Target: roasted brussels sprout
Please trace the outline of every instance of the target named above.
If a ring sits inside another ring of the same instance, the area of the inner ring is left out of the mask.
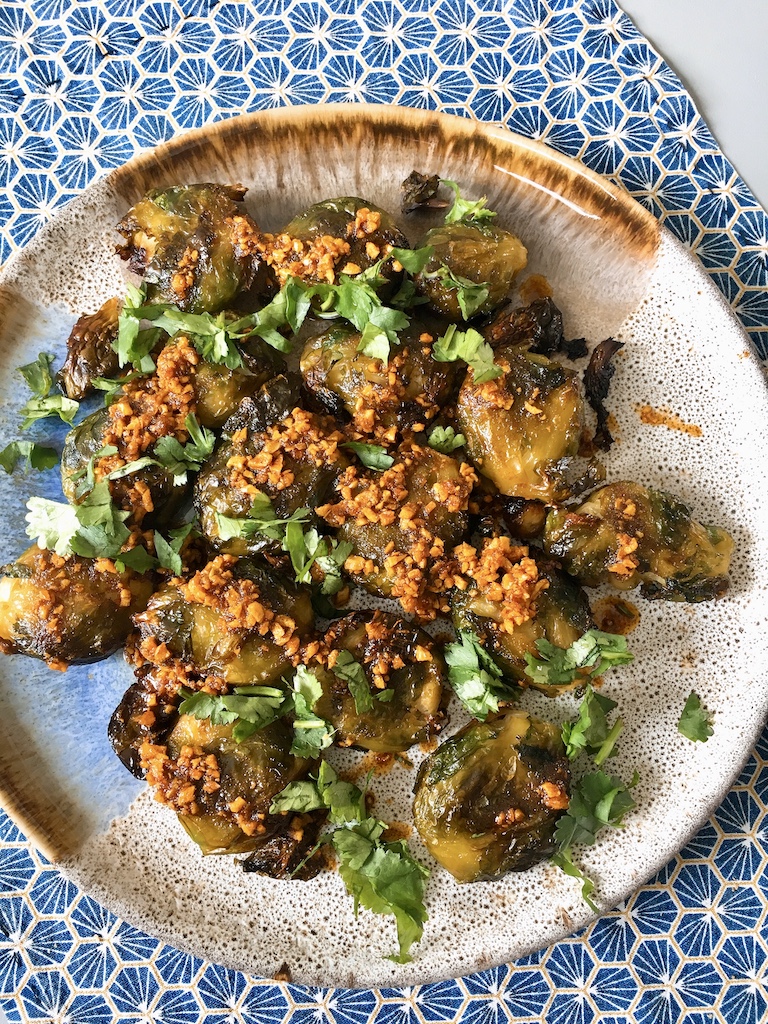
[[[184,674],[175,670],[177,666],[160,666],[146,665],[137,670],[137,679],[127,690],[112,715],[108,727],[108,736],[115,752],[123,764],[136,778],[144,779],[144,771],[141,766],[141,748],[144,743],[160,745],[165,743],[177,720],[178,705],[181,701],[180,688],[186,680]]]
[[[401,346],[392,352],[387,364],[357,351],[362,335],[350,327],[334,327],[308,340],[301,355],[301,370],[307,387],[334,414],[348,413],[360,434],[371,434],[383,440],[393,441],[398,430],[434,419],[447,402],[453,384],[455,364],[432,360],[429,346],[434,337],[425,326],[413,322],[401,335]]]
[[[492,225],[475,225],[458,222],[444,225],[428,231],[422,242],[423,246],[431,245],[434,249],[433,255],[414,279],[418,291],[427,297],[432,307],[438,312],[456,322],[469,319],[473,316],[492,312],[507,298],[517,273],[527,265],[527,251],[519,239],[509,232]],[[473,301],[463,309],[460,300],[463,291],[466,296],[473,295]],[[481,296],[471,285],[483,287],[488,294]]]
[[[286,785],[305,775],[313,763],[290,754],[291,729],[283,720],[277,720],[238,742],[233,736],[234,725],[215,725],[209,720],[180,713],[164,744],[143,743],[141,747],[141,766],[158,799],[175,810],[184,829],[205,854],[234,854],[254,851],[280,833],[293,839],[293,847],[311,847],[314,836],[303,827],[305,816],[301,822],[268,813],[271,801]],[[285,866],[279,862],[270,867],[263,862],[260,869],[279,877]]]
[[[431,637],[420,629],[390,614],[356,612],[333,624],[323,638],[319,656],[308,665],[323,685],[323,695],[313,708],[319,717],[332,723],[337,731],[337,742],[343,746],[355,746],[378,752],[403,751],[437,731],[443,715],[441,708],[443,694],[444,662]]]
[[[143,526],[168,524],[173,521],[187,497],[189,490],[187,484],[175,484],[173,473],[162,466],[153,464],[144,466],[138,471],[110,481],[110,491],[115,507],[132,513],[132,521]],[[66,436],[61,459],[62,490],[68,501],[75,505],[82,500],[80,487],[93,459],[97,479],[102,479],[114,470],[118,470],[130,460],[117,455],[97,457],[104,447],[113,443],[114,420],[109,407],[92,413],[70,430]]]
[[[468,500],[476,477],[471,467],[437,451],[409,442],[394,452],[395,465],[379,474],[365,474],[352,466],[341,476],[339,487],[344,499],[334,504],[317,508],[318,514],[334,527],[339,527],[339,539],[353,544],[353,553],[345,562],[345,569],[358,584],[381,596],[398,598],[407,613],[426,621],[449,609],[446,593],[453,584],[447,556],[464,535],[468,521]]]
[[[542,536],[548,508],[543,502],[494,494],[485,494],[477,498],[477,513],[472,516],[471,526],[481,537],[493,537],[506,534],[521,540],[531,540]],[[490,480],[483,480],[490,487]]]
[[[152,582],[130,571],[119,573],[113,562],[103,559],[92,560],[74,556],[63,557],[33,545],[14,563],[0,569],[0,649],[4,653],[23,653],[46,661],[51,667],[64,668],[69,664],[93,662],[105,658],[122,646],[131,628],[131,615],[145,608],[152,591]]]
[[[583,428],[583,403],[576,374],[544,356],[536,355],[519,348],[505,347],[496,352],[495,362],[505,370],[501,376],[477,385],[470,370],[461,389],[457,404],[458,427],[465,437],[467,452],[481,473],[492,481],[502,494],[551,503],[561,500],[570,493],[565,474],[570,459],[578,454]]]
[[[338,446],[346,440],[328,417],[294,408],[288,416],[265,431],[253,432],[246,427],[241,428],[221,444],[196,481],[195,502],[204,536],[216,550],[238,555],[249,554],[280,547],[276,542],[260,534],[222,538],[218,516],[246,518],[256,496],[264,493],[271,499],[276,517],[286,519],[301,508],[311,509],[332,496],[334,484],[350,461]],[[310,510],[313,525],[319,525],[317,518]]]
[[[67,341],[67,358],[57,377],[58,383],[70,399],[81,400],[92,390],[92,382],[95,377],[114,377],[119,371],[118,357],[112,343],[117,338],[120,303],[116,297],[105,302],[96,313],[83,315],[76,322]]]
[[[566,649],[593,626],[589,604],[579,585],[572,579],[558,570],[551,560],[524,547],[514,548],[506,537],[485,540],[478,555],[467,568],[470,584],[465,590],[454,590],[452,597],[453,620],[457,631],[472,631],[507,675],[524,685],[534,685],[525,673],[526,653],[537,656],[536,640],[547,639],[556,646]],[[539,687],[550,696],[584,684],[584,680],[579,679],[563,687],[550,685]]]
[[[243,186],[203,183],[151,190],[121,220],[118,229],[127,242],[116,250],[135,273],[143,276],[150,301],[172,303],[187,313],[218,312],[232,302],[236,295],[250,287],[260,266],[252,242],[259,229],[241,206],[246,190]]]
[[[329,271],[355,273],[368,268],[384,256],[390,247],[408,247],[409,243],[388,212],[358,197],[338,197],[315,204],[291,220],[282,234],[306,242],[317,240],[329,242],[341,240],[345,245],[335,248],[329,244],[329,257],[317,267],[317,279],[329,279]],[[384,273],[394,276],[392,269],[384,268]]]
[[[138,648],[142,656],[154,664],[162,664],[171,657],[194,666],[197,671],[222,677],[229,685],[265,683],[280,678],[288,668],[300,645],[311,629],[314,619],[308,592],[247,560],[222,554],[186,581],[174,580],[154,594],[145,612],[135,618],[139,634]]]
[[[242,345],[244,364],[241,368],[230,369],[223,364],[202,360],[198,363],[194,376],[194,387],[196,399],[196,417],[203,426],[216,429],[222,427],[229,417],[235,413],[244,399],[254,397],[265,384],[284,371],[286,361],[270,346],[254,336]]]
[[[430,854],[460,882],[497,879],[509,871],[524,871],[554,852],[553,834],[558,817],[568,807],[570,774],[558,726],[533,718],[521,710],[512,710],[490,722],[471,722],[443,744],[422,763],[415,786],[414,823]]]
[[[483,332],[486,339],[494,348],[511,345],[522,346],[537,354],[550,356],[559,351],[563,344],[563,326],[562,315],[551,298],[540,298],[524,306],[509,305],[499,310]]]
[[[694,603],[721,597],[729,587],[728,572],[733,543],[731,536],[722,528],[696,523],[689,508],[676,497],[666,492],[623,481],[607,485],[595,491],[576,509],[554,509],[548,514],[544,539],[547,550],[561,560],[566,570],[588,587],[606,583],[620,590],[629,590],[640,585],[642,596]]]

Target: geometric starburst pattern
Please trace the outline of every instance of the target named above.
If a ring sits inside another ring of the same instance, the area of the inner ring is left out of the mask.
[[[0,262],[28,242],[60,205],[136,153],[189,129],[246,111],[306,103],[366,101],[429,108],[493,122],[544,142],[620,183],[694,252],[740,318],[762,356],[768,355],[768,218],[718,147],[683,84],[611,0],[79,0],[3,0],[0,4]],[[512,964],[451,982],[376,991],[312,989],[248,977],[172,949],[126,925],[59,875],[0,811],[0,1005],[10,1020],[107,1024],[113,1020],[261,1024],[433,1024],[460,1019],[467,1024],[546,1021],[550,1024],[755,1024],[768,1018],[768,733],[714,817],[658,877],[580,934]]]

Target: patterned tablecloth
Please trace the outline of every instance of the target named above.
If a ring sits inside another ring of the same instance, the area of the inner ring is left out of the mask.
[[[768,218],[724,156],[677,77],[611,0],[77,0],[2,0],[0,15],[0,260],[25,244],[58,207],[111,167],[186,129],[242,112],[290,104],[367,101],[436,109],[498,123],[544,142],[618,181],[693,250],[734,308],[762,356],[768,352]],[[99,1024],[117,1019],[185,1024],[199,1022],[334,1022],[338,1024],[527,1021],[554,1024],[618,1024],[627,1020],[660,1024],[752,1024],[766,1020],[768,939],[768,733],[714,817],[657,878],[580,934],[513,964],[457,980],[402,990],[363,991],[312,989],[245,976],[169,948],[120,921],[59,875],[0,811],[0,1005],[10,1020]]]

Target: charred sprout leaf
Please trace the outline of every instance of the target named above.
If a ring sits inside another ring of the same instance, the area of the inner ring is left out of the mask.
[[[62,395],[52,395],[42,398],[32,398],[21,408],[20,413],[24,418],[21,425],[21,430],[26,430],[39,420],[54,416],[58,416],[63,422],[71,425],[79,409],[79,403]]]
[[[22,376],[33,396],[42,398],[48,395],[53,384],[53,380],[50,369],[54,357],[47,353],[40,353],[34,362],[18,367],[18,371]]]
[[[497,213],[487,208],[487,196],[475,201],[466,200],[461,197],[459,187],[456,182],[446,179],[441,179],[443,183],[453,190],[455,198],[445,217],[445,224],[460,222],[478,224],[489,221],[495,218]]]
[[[0,466],[9,474],[13,472],[20,459],[26,459],[28,466],[36,470],[43,470],[50,469],[58,463],[59,456],[55,449],[39,445],[33,442],[23,441],[11,441],[0,453]]]
[[[505,682],[501,670],[470,632],[460,632],[460,642],[446,645],[445,658],[449,668],[448,677],[451,688],[467,711],[480,721],[485,721],[489,714],[499,711],[499,702],[516,700],[517,690]]]
[[[428,443],[430,447],[444,454],[449,454],[458,448],[464,445],[465,441],[464,435],[460,433],[456,433],[453,427],[450,426],[446,427],[436,426],[431,431],[428,438]]]
[[[341,447],[351,450],[365,467],[377,471],[383,471],[390,468],[394,463],[394,458],[386,453],[386,451],[381,445],[370,444],[359,442],[348,442],[341,445]]]
[[[313,708],[322,695],[322,687],[317,677],[304,666],[299,666],[293,678],[294,736],[290,752],[299,757],[315,758],[333,742],[334,729],[330,724],[316,715]]]
[[[616,702],[597,692],[587,683],[576,721],[571,723],[564,723],[562,729],[562,738],[569,758],[574,759],[582,752],[588,753],[593,759],[596,765],[600,766],[606,758],[611,755],[616,741],[623,730],[623,724],[620,718],[610,727],[606,716],[617,706]]]
[[[625,344],[610,337],[598,344],[592,353],[589,363],[584,372],[584,387],[587,400],[597,415],[597,427],[593,442],[594,446],[601,451],[608,451],[614,441],[608,426],[609,413],[604,404],[608,395],[610,383],[616,369],[612,362],[613,357]]]
[[[405,214],[411,213],[423,206],[432,207],[438,205],[448,205],[445,203],[433,202],[440,185],[440,179],[438,175],[425,175],[413,170],[401,184],[401,211]]]
[[[332,669],[334,675],[346,683],[354,700],[356,713],[361,714],[373,709],[373,700],[363,666],[346,650],[340,650]]]
[[[179,714],[187,714],[198,719],[209,719],[213,725],[225,725],[236,723],[232,736],[238,744],[275,720],[283,713],[286,695],[282,689],[268,686],[235,687],[230,695],[213,695],[199,691],[195,692],[182,688],[181,693],[183,699],[179,707]]]
[[[678,731],[689,740],[704,742],[713,734],[712,717],[709,711],[704,707],[695,691],[690,692],[677,725]]]
[[[154,458],[157,463],[173,473],[174,485],[186,484],[188,471],[199,472],[203,463],[211,456],[216,440],[215,434],[199,424],[194,415],[190,413],[184,421],[191,440],[183,445],[173,436],[160,437],[154,448]]]
[[[315,810],[325,807],[329,812],[329,819],[334,828],[326,840],[332,844],[339,858],[339,872],[349,892],[355,899],[355,906],[361,905],[375,913],[393,915],[397,925],[399,953],[391,958],[398,962],[408,962],[411,945],[420,939],[427,916],[423,901],[424,884],[429,872],[412,857],[404,842],[386,843],[381,840],[386,824],[367,814],[363,792],[351,783],[341,782],[334,771],[326,762],[320,765],[316,783],[306,780],[288,785],[272,802],[270,809],[272,813]]]
[[[432,349],[432,358],[439,362],[449,362],[461,359],[472,367],[474,383],[479,384],[495,378],[503,373],[503,369],[495,364],[493,351],[479,332],[471,328],[461,332],[453,323],[447,328],[445,333],[437,339]]]
[[[108,482],[104,480],[96,484],[80,505],[76,507],[32,496],[27,503],[27,535],[36,540],[41,549],[51,548],[58,554],[63,556],[75,553],[84,557],[95,558],[99,557],[116,558],[131,532],[123,525],[130,513],[116,510],[112,503]]]
[[[591,628],[565,650],[544,639],[536,640],[536,646],[541,656],[537,658],[526,652],[526,674],[538,685],[559,685],[571,682],[580,676],[593,677],[614,666],[631,663],[633,656],[627,649],[626,638],[620,635],[605,633]]]

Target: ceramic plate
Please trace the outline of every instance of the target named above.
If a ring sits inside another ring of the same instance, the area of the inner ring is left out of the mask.
[[[691,255],[622,191],[575,163],[537,143],[469,121],[415,110],[347,106],[281,110],[223,121],[143,155],[92,187],[57,215],[7,267],[0,283],[0,437],[16,437],[23,388],[13,369],[45,349],[61,357],[73,319],[125,289],[114,250],[116,221],[147,188],[194,181],[241,182],[249,187],[248,207],[263,229],[280,228],[294,212],[322,198],[354,193],[397,212],[400,182],[414,167],[460,181],[466,194],[483,196],[530,249],[529,271],[546,275],[565,317],[567,335],[599,340],[611,333],[625,342],[610,396],[619,438],[608,460],[608,479],[629,478],[680,494],[700,519],[724,525],[736,538],[731,591],[718,603],[692,606],[637,600],[642,622],[630,641],[637,661],[606,679],[605,692],[617,699],[627,728],[611,770],[628,778],[637,769],[636,812],[578,858],[595,882],[599,906],[609,909],[660,868],[704,821],[727,791],[760,731],[766,709],[768,538],[765,424],[768,420],[768,394],[758,361],[727,306]],[[143,930],[218,962],[270,977],[285,962],[298,982],[358,986],[421,983],[508,961],[571,933],[591,919],[578,883],[547,863],[495,883],[461,886],[436,867],[428,887],[429,921],[412,963],[401,967],[383,957],[395,949],[394,921],[363,912],[356,918],[339,876],[329,873],[308,882],[279,882],[243,873],[232,858],[202,858],[169,812],[149,798],[113,755],[106,738],[106,722],[131,678],[120,657],[61,675],[20,657],[0,662],[0,765],[3,806],[47,855],[84,889]],[[12,561],[24,548],[24,504],[31,493],[61,497],[55,472],[0,479],[5,524],[0,541],[0,558]],[[399,765],[373,782],[381,816],[408,822],[413,772]],[[675,727],[691,688],[715,714],[715,734],[706,744],[689,742]],[[532,711],[562,720],[574,712],[574,697],[526,700]],[[638,410],[645,405],[661,411],[660,425],[643,423]],[[428,859],[414,836],[412,851]],[[402,224],[414,244],[419,232]]]

